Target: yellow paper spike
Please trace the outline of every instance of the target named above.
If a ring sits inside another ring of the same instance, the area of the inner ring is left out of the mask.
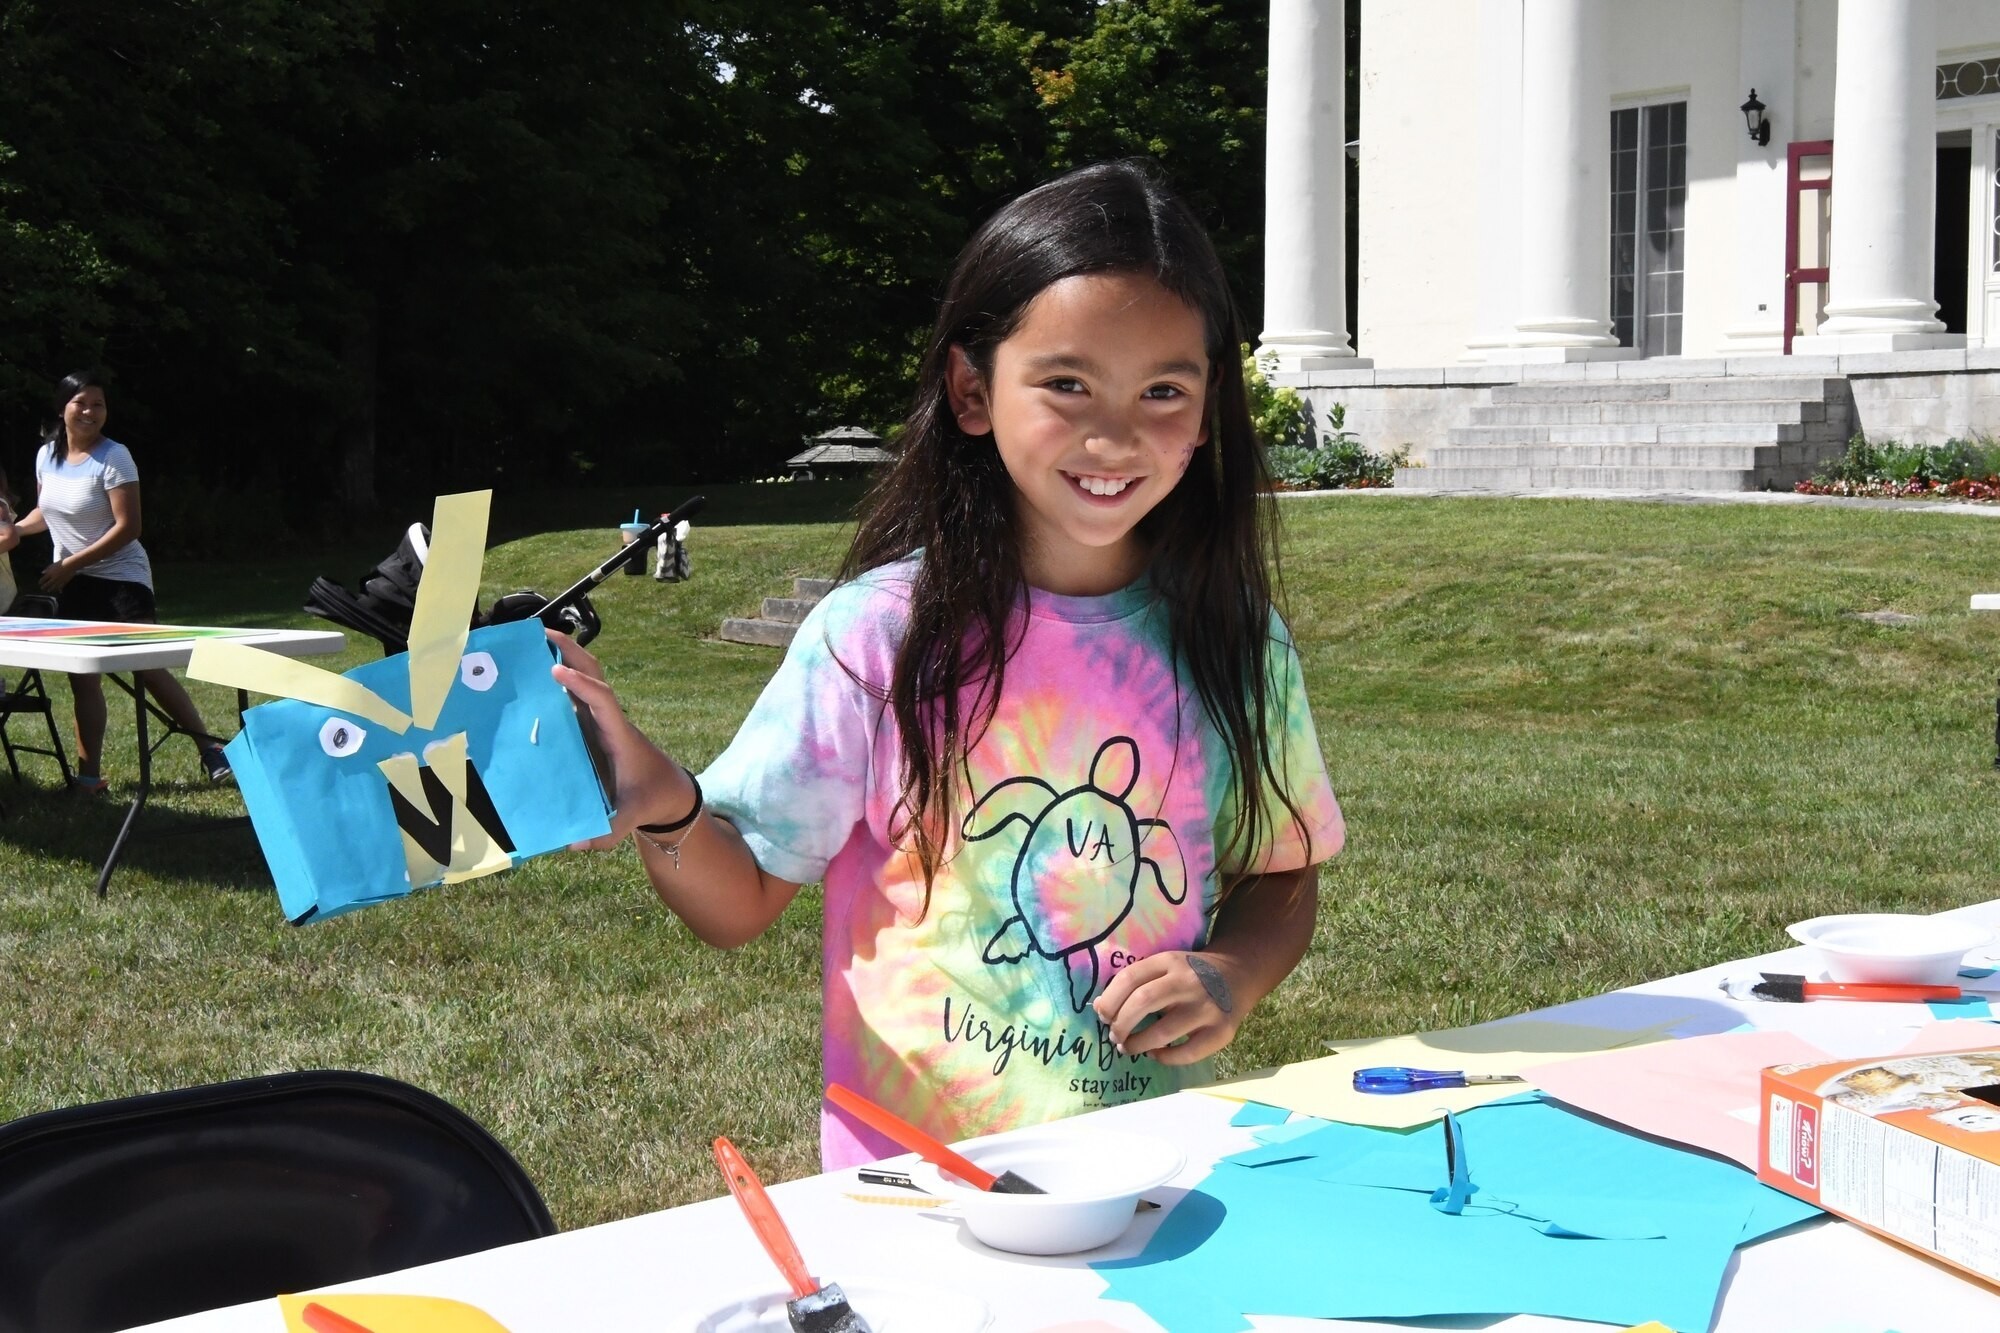
[[[440,497],[436,500],[427,557],[413,605],[408,660],[412,717],[420,728],[433,728],[457,676],[477,596],[487,532],[491,490]]]
[[[189,677],[263,694],[316,704],[378,724],[400,734],[409,728],[412,718],[354,679],[255,647],[226,640],[198,640],[185,672]]]
[[[429,811],[429,799],[423,788],[416,756],[406,752],[390,756],[379,762],[378,767],[395,791],[420,811]],[[402,832],[401,837],[409,883],[414,888],[429,884],[445,868],[433,861],[407,832]]]
[[[435,1297],[363,1294],[338,1294],[330,1295],[281,1295],[279,1300],[288,1333],[318,1333],[302,1314],[307,1305],[317,1305],[367,1329],[371,1333],[509,1333],[505,1327],[481,1309],[461,1302]]]
[[[435,743],[426,750],[426,759],[452,796],[452,859],[444,874],[444,883],[455,883],[508,869],[512,866],[512,857],[494,841],[470,811],[468,799],[466,734],[460,732]]]

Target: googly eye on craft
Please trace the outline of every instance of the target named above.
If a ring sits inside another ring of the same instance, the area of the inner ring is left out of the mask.
[[[483,651],[475,651],[463,655],[460,665],[460,681],[473,690],[483,692],[492,688],[497,682],[499,675],[497,664],[490,653]]]
[[[319,739],[321,747],[327,755],[337,758],[346,757],[355,753],[360,749],[366,737],[366,729],[347,719],[339,717],[328,717],[320,728]]]

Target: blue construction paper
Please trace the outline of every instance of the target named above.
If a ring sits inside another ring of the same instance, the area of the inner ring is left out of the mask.
[[[1429,1201],[1438,1211],[1450,1215],[1461,1215],[1471,1198],[1473,1191],[1468,1155],[1465,1149],[1462,1128],[1456,1116],[1447,1111],[1440,1125],[1445,1146],[1447,1178],[1444,1184],[1431,1192]]]
[[[1270,1105],[1254,1101],[1248,1101],[1243,1104],[1230,1120],[1230,1125],[1240,1127],[1281,1125],[1289,1120],[1291,1113],[1287,1108]]]
[[[1511,1218],[1443,1215],[1420,1193],[1327,1184],[1291,1174],[1221,1166],[1181,1201],[1139,1256],[1093,1265],[1108,1280],[1107,1298],[1134,1302],[1171,1333],[1214,1333],[1246,1327],[1228,1315],[1249,1314],[1328,1318],[1418,1318],[1438,1315],[1532,1313],[1626,1325],[1657,1319],[1682,1329],[1707,1328],[1744,1213],[1719,1204],[1687,1204],[1672,1210],[1669,1237],[1643,1240],[1556,1239]]]
[[[1981,995],[1965,995],[1955,1000],[1933,1000],[1926,1003],[1933,1016],[1939,1019],[1990,1019],[1994,1017],[1988,999]]]
[[[413,885],[380,760],[405,751],[422,757],[429,745],[463,731],[469,765],[483,783],[512,847],[512,863],[609,832],[608,807],[568,694],[550,676],[552,653],[540,622],[531,620],[472,630],[465,651],[491,654],[494,671],[481,674],[484,690],[455,682],[432,730],[412,726],[403,733],[318,705],[290,699],[267,702],[245,712],[243,728],[226,748],[288,919],[301,924],[399,897],[441,881],[441,874]],[[404,654],[365,664],[346,673],[398,708],[408,711],[408,657]],[[328,720],[344,720],[360,740],[349,754],[329,755],[321,739]],[[461,808],[448,817],[470,818]]]
[[[1096,1265],[1111,1284],[1107,1297],[1136,1302],[1173,1333],[1217,1333],[1244,1328],[1240,1314],[1393,1318],[1530,1313],[1631,1325],[1657,1319],[1675,1328],[1706,1329],[1734,1246],[1815,1216],[1818,1209],[1762,1185],[1735,1164],[1634,1135],[1530,1096],[1458,1115],[1473,1191],[1463,1215],[1447,1216],[1432,1206],[1431,1194],[1446,1178],[1441,1127],[1399,1131],[1336,1123],[1226,1159],[1166,1220],[1139,1257]]]
[[[1498,1197],[1546,1211],[1538,1214],[1595,1234],[1632,1236],[1657,1231],[1660,1223],[1643,1201],[1702,1195],[1744,1198],[1750,1211],[1738,1243],[1748,1243],[1823,1213],[1816,1206],[1762,1184],[1736,1164],[1628,1132],[1594,1118],[1578,1115],[1529,1093],[1467,1112],[1461,1118],[1473,1181]],[[1397,1131],[1328,1121],[1311,1133],[1225,1158],[1225,1163],[1341,1183],[1433,1189],[1442,1181],[1443,1149],[1437,1125]],[[1621,1219],[1598,1205],[1600,1198],[1631,1211]]]
[[[1252,1131],[1251,1138],[1261,1144],[1268,1145],[1282,1143],[1315,1131],[1329,1122],[1317,1117],[1301,1116],[1283,1124],[1260,1126]]]
[[[1753,1206],[1739,1243],[1751,1243],[1808,1220],[1827,1218],[1827,1214],[1817,1206],[1779,1190],[1761,1185],[1753,1197]]]

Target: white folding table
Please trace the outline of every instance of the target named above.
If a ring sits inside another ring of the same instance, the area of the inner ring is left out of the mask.
[[[343,1285],[336,1289],[444,1297],[479,1305],[513,1333],[649,1333],[714,1328],[716,1312],[781,1287],[774,1269],[726,1194],[719,1198]],[[989,1333],[1150,1333],[1159,1327],[1134,1306],[1099,1299],[1104,1284],[1087,1263],[1137,1253],[1164,1213],[1142,1214],[1119,1243],[1083,1257],[1025,1258],[986,1250],[950,1219],[915,1209],[857,1202],[847,1193],[883,1193],[846,1170],[774,1186],[771,1191],[811,1270],[857,1297],[872,1289],[922,1289],[971,1295],[990,1310]],[[1851,1225],[1830,1218],[1801,1226],[1736,1252],[1712,1333],[1873,1333],[1991,1326],[2000,1313],[2000,1293]],[[1681,1013],[1712,1005],[1724,1009],[1708,1016],[1800,1030],[1833,1055],[1866,1055],[1900,1028],[1930,1019],[1921,1005],[1793,1004],[1729,1001],[1716,986],[1721,975],[1751,968],[1803,972],[1803,950],[1794,949],[1614,992],[1623,1006]],[[1250,1130],[1229,1125],[1233,1104],[1197,1093],[1180,1094],[1065,1121],[1075,1131],[1126,1130],[1171,1137],[1187,1150],[1188,1166],[1175,1182],[1151,1195],[1169,1206],[1222,1156],[1254,1146]],[[1264,1333],[1473,1327],[1519,1333],[1602,1333],[1606,1326],[1530,1315],[1497,1320],[1337,1321],[1257,1317],[1251,1322]],[[146,1326],[146,1333],[283,1333],[276,1300],[235,1306]],[[1951,913],[2000,927],[2000,901]],[[718,1123],[675,1130],[704,1138],[733,1128]]]
[[[217,627],[133,626],[103,622],[0,616],[0,668],[107,675],[134,699],[140,777],[134,797],[100,872],[96,892],[102,898],[150,793],[152,752],[180,729],[148,699],[139,672],[157,668],[185,668],[197,641],[222,634],[234,641],[292,657],[338,653],[345,645],[344,635],[336,631],[276,629],[240,630]],[[102,639],[117,639],[119,631],[167,634],[141,642],[89,641],[94,634]],[[167,729],[157,742],[149,738],[149,717],[159,719]],[[238,690],[238,712],[247,706],[247,695]],[[130,674],[129,682],[117,673]],[[172,637],[174,630],[188,631]]]

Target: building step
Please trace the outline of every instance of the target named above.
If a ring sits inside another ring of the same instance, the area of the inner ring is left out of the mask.
[[[1785,483],[1766,469],[1671,467],[1508,466],[1457,467],[1432,466],[1397,470],[1395,487],[1412,491],[1447,492],[1451,491],[1565,489],[1656,491],[1739,491],[1782,487]]]
[[[1704,402],[1755,400],[1846,401],[1846,381],[1840,377],[1775,375],[1686,379],[1550,381],[1534,380],[1494,386],[1491,400],[1498,405],[1681,401]]]
[[[1495,444],[1435,446],[1427,463],[1432,468],[1503,466],[1549,467],[1566,466],[1613,467],[1663,467],[1713,469],[1747,469],[1770,468],[1797,460],[1799,446],[1726,444],[1722,445],[1593,444],[1579,445],[1499,443]],[[1793,450],[1794,458],[1785,457],[1786,448]]]
[[[1481,425],[1448,428],[1446,444],[1470,446],[1507,444],[1634,445],[1753,445],[1801,443],[1811,439],[1845,443],[1845,430],[1823,428],[1817,423],[1751,423],[1745,424],[1705,423],[1690,425]]]
[[[1752,400],[1692,401],[1664,399],[1640,402],[1573,402],[1478,406],[1472,410],[1472,422],[1479,425],[1801,423],[1827,420],[1829,407],[1825,402],[1794,400]]]
[[[766,597],[762,599],[761,618],[768,621],[795,624],[801,623],[819,600],[818,596],[808,597]]]
[[[789,645],[799,629],[797,622],[784,622],[753,618],[727,618],[722,623],[718,637],[724,641],[751,645],[785,647]]]
[[[791,596],[763,597],[759,616],[754,618],[727,618],[722,623],[718,636],[723,641],[762,646],[788,647],[800,625],[816,604],[836,586],[836,580],[828,578],[794,577]]]

